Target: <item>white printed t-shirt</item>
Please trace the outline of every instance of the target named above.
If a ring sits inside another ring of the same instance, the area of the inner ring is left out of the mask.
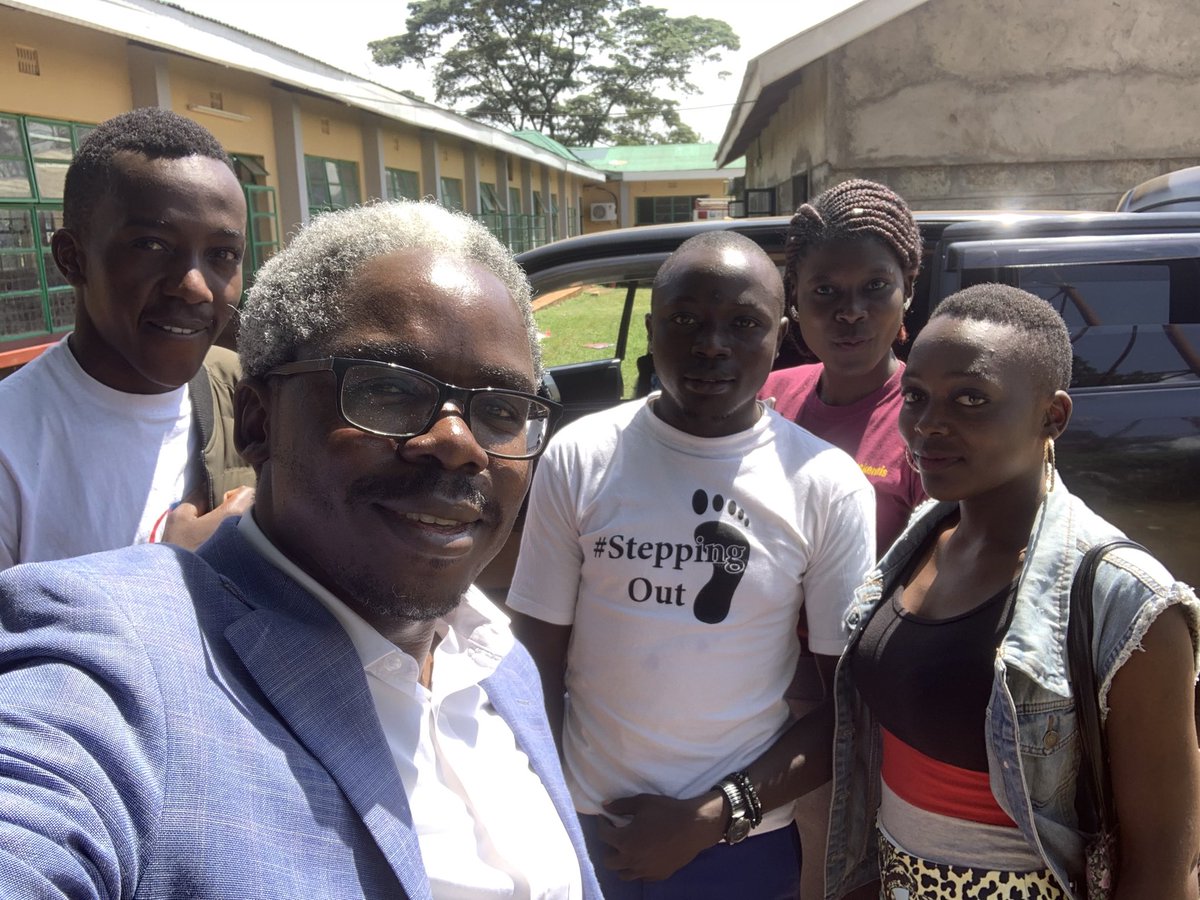
[[[131,394],[115,390],[90,377],[77,362],[65,338],[0,383],[0,570],[22,562],[54,560],[123,547],[147,541],[154,525],[171,504],[185,496],[192,456],[189,452],[192,411],[187,385],[162,394]]]
[[[536,470],[517,568],[507,602],[512,609],[553,624],[573,626],[566,676],[568,702],[564,730],[565,772],[578,811],[597,815],[606,801],[643,792],[681,798],[696,796],[760,756],[790,724],[784,693],[795,672],[799,648],[796,630],[802,604],[806,607],[811,647],[818,654],[839,655],[844,646],[843,613],[874,559],[874,492],[851,457],[770,410],[748,430],[727,437],[701,438],[674,429],[652,413],[655,395],[574,422],[553,439]],[[767,813],[760,831],[790,822],[791,805]]]

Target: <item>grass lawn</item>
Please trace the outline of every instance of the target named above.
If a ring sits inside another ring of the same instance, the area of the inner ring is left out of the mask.
[[[627,287],[586,286],[579,294],[558,302],[535,313],[538,329],[544,336],[540,343],[545,367],[614,357]],[[625,358],[621,365],[624,396],[630,398],[637,380],[636,359],[646,352],[647,344],[644,322],[645,315],[649,310],[650,287],[646,285],[638,289],[631,320]]]

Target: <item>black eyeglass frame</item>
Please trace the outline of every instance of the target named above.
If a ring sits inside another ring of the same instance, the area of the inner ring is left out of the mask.
[[[462,418],[470,430],[470,406],[475,395],[486,395],[512,397],[541,404],[549,412],[545,435],[536,450],[525,454],[512,454],[493,451],[481,446],[490,457],[518,460],[534,459],[544,451],[564,410],[561,404],[546,397],[518,390],[490,387],[466,388],[450,384],[416,369],[384,361],[343,357],[325,357],[282,364],[267,371],[264,378],[330,371],[335,375],[338,416],[348,425],[366,433],[401,440],[411,439],[428,432],[441,414],[448,401],[453,401],[461,411]],[[351,420],[345,413],[343,407],[343,394],[345,374],[350,368],[359,366],[377,367],[410,375],[435,387],[438,393],[437,401],[428,419],[420,429],[412,432],[396,433],[369,428]]]

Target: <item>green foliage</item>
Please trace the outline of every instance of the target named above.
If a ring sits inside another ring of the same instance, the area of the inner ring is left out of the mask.
[[[405,33],[369,43],[377,64],[433,64],[436,101],[456,107],[468,105],[465,114],[510,129],[533,129],[569,145],[673,143],[698,141],[696,133],[678,119],[678,102],[665,95],[683,96],[697,92],[688,75],[695,64],[720,61],[722,49],[738,50],[740,40],[726,22],[697,16],[670,18],[664,10],[632,0],[419,0],[409,3]]]

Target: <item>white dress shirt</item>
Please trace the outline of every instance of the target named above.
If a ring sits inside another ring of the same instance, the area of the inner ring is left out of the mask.
[[[434,624],[439,640],[433,654],[431,690],[419,683],[419,664],[283,555],[247,514],[240,519],[240,532],[266,559],[314,595],[344,627],[362,662],[372,699],[409,802],[434,900],[479,900],[483,898],[516,898],[520,900],[565,900],[583,897],[577,856],[558,813],[507,723],[492,709],[481,681],[491,675],[515,643],[505,615],[472,586],[459,606]]]

